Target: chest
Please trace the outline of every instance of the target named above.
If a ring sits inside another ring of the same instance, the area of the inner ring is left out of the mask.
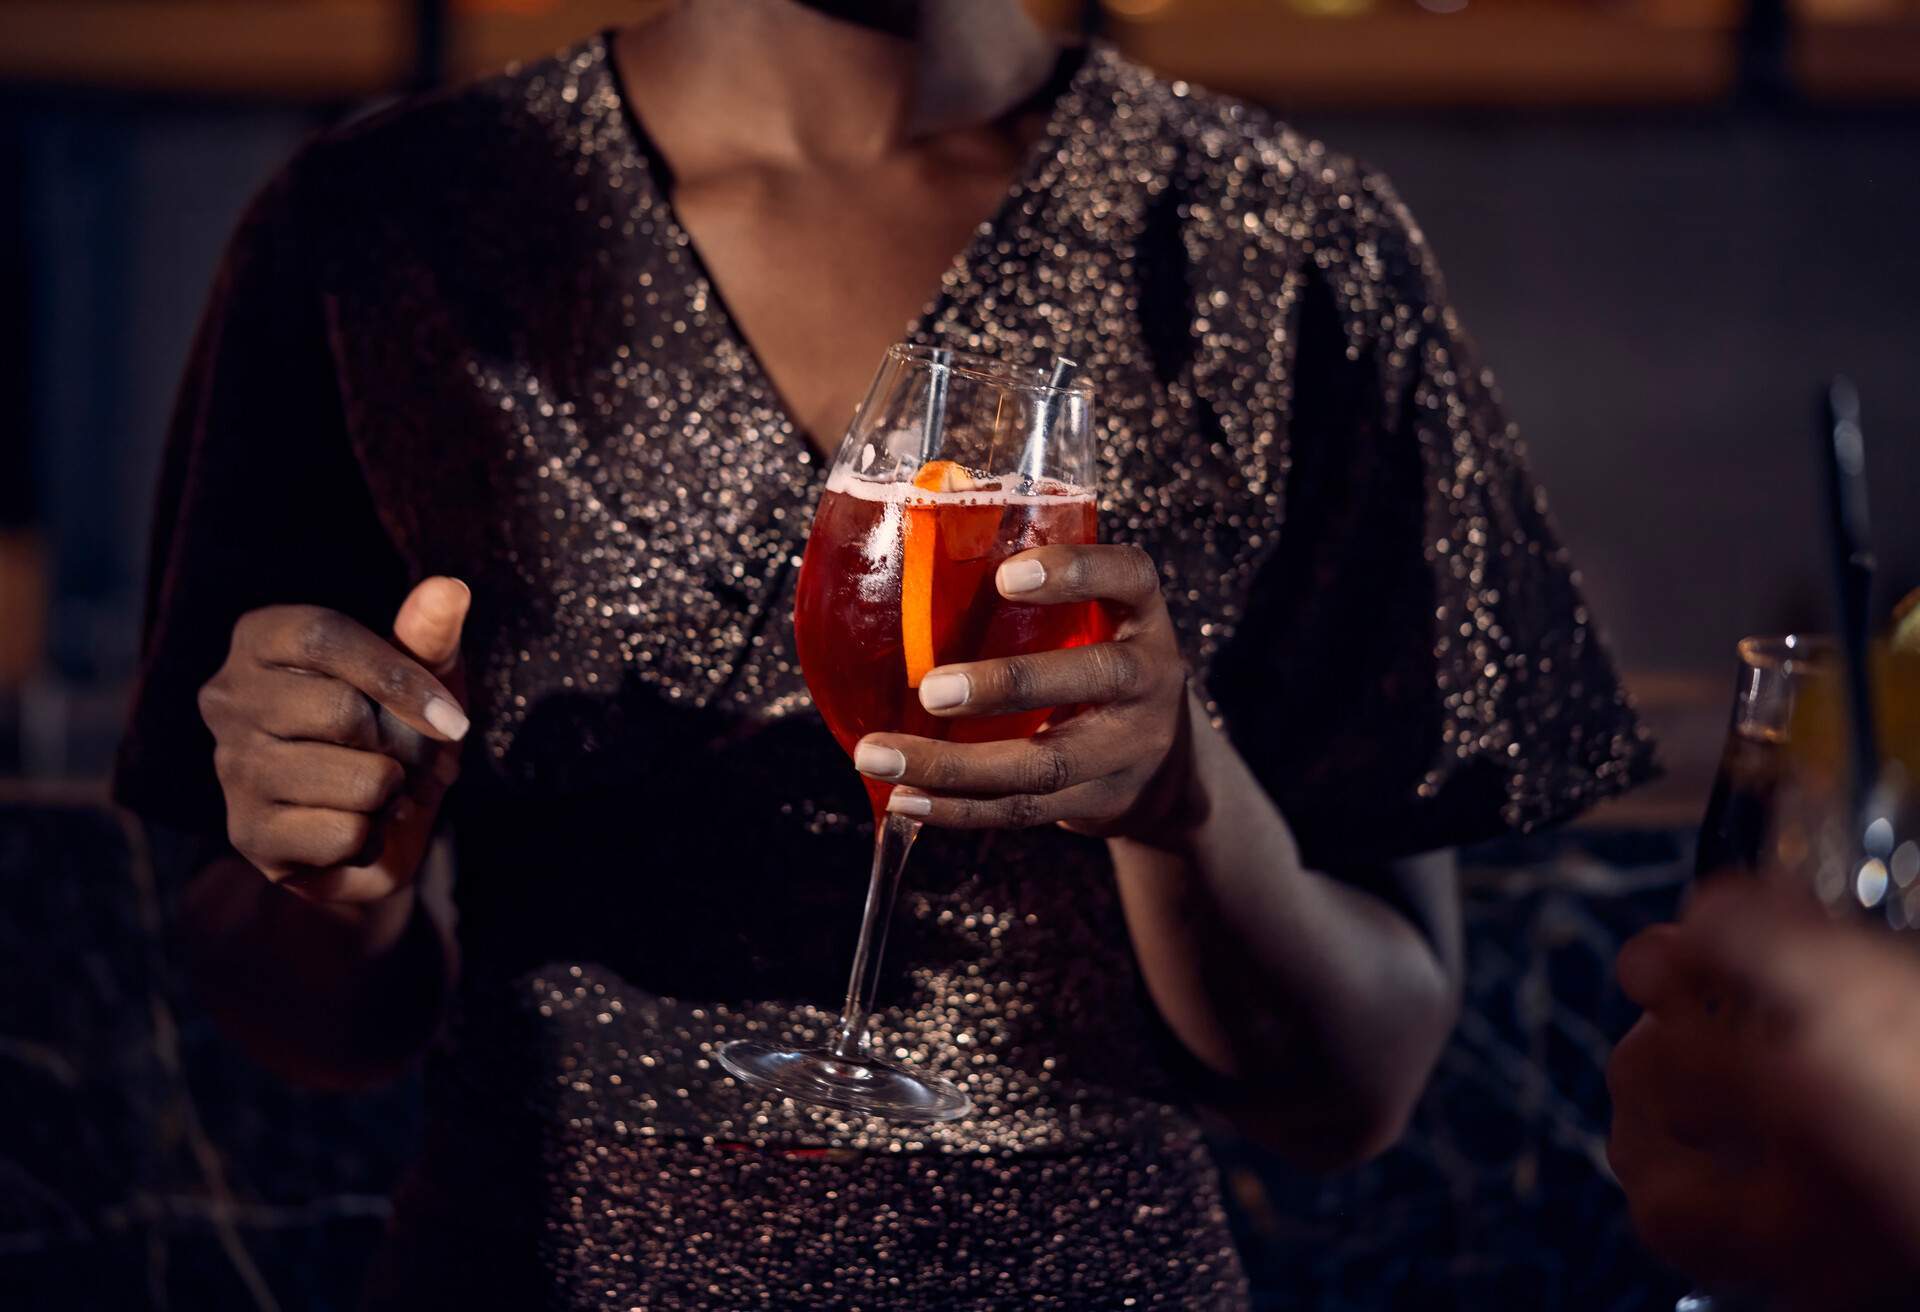
[[[1051,351],[1083,361],[1095,385],[1104,538],[1143,545],[1160,561],[1169,601],[1197,666],[1231,633],[1255,571],[1278,539],[1274,436],[1285,429],[1277,359],[1243,370],[1222,346],[1220,302],[1157,274],[1187,260],[1177,223],[1159,229],[1140,206],[1058,200],[1086,189],[1050,181],[1015,199],[988,234],[930,213],[941,193],[929,192],[841,240],[813,225],[779,225],[763,249],[721,224],[705,227],[698,247],[634,161],[623,187],[587,186],[545,227],[518,223],[499,245],[408,245],[405,313],[396,318],[392,278],[335,297],[355,444],[397,544],[418,572],[454,572],[474,584],[477,610],[469,626],[476,723],[495,762],[565,788],[564,772],[619,772],[623,741],[660,738],[664,712],[690,743],[788,718],[809,706],[791,646],[791,592],[824,469],[799,422],[806,413],[837,436],[882,348],[908,330],[923,340],[1020,359]],[[754,325],[798,325],[781,345],[753,339]],[[913,237],[865,260],[887,231]],[[824,315],[776,313],[796,300]],[[484,258],[496,276],[469,276]]]
[[[979,222],[992,214],[1004,195],[1011,158],[972,159],[959,166],[932,152],[911,152],[859,168],[735,169],[684,182],[673,189],[672,208],[729,317],[799,429],[820,453],[831,454],[886,347],[908,334],[936,297],[942,281],[969,246]]]

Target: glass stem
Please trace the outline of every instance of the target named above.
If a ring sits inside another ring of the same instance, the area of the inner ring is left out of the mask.
[[[861,928],[839,1023],[828,1050],[845,1060],[865,1059],[870,1042],[869,1021],[873,1007],[881,958],[903,868],[922,824],[919,820],[889,813],[882,817],[876,831],[873,863]]]

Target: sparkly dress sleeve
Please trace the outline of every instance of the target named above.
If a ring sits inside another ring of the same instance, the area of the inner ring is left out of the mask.
[[[186,833],[222,836],[225,810],[212,762],[213,743],[198,714],[196,692],[226,657],[235,620],[251,609],[278,603],[304,603],[341,610],[378,629],[391,619],[405,576],[378,518],[348,438],[322,299],[314,286],[298,233],[295,172],[290,168],[255,201],[230,244],[192,351],[173,418],[157,491],[139,677],[113,780],[115,799],[149,820]]]
[[[1603,646],[1518,438],[1450,305],[1428,247],[1385,181],[1371,176],[1362,185],[1378,203],[1374,228],[1354,234],[1354,267],[1310,262],[1288,324],[1296,354],[1280,544],[1257,576],[1244,624],[1210,671],[1209,688],[1234,741],[1288,819],[1310,865],[1334,870],[1535,829],[1563,820],[1653,774],[1652,749]],[[1370,303],[1352,289],[1370,276],[1380,289]]]

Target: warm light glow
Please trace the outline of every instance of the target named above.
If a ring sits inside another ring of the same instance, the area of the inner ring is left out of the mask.
[[[1818,866],[1815,873],[1816,893],[1820,900],[1830,907],[1838,906],[1847,894],[1847,874],[1844,862],[1825,862]]]
[[[1798,824],[1783,823],[1775,841],[1775,853],[1780,863],[1788,869],[1803,869],[1810,855],[1811,847],[1806,835]]]
[[[1920,877],[1920,843],[1910,840],[1899,845],[1893,853],[1890,864],[1891,875],[1896,884],[1905,889],[1914,884],[1916,877]]]
[[[1102,0],[1103,6],[1116,17],[1135,19],[1163,16],[1174,4],[1174,0]]]
[[[1856,876],[1856,895],[1862,906],[1871,908],[1878,905],[1885,896],[1889,883],[1887,866],[1876,857],[1863,862]]]
[[[1883,858],[1889,855],[1894,845],[1894,830],[1890,821],[1884,816],[1874,819],[1867,827],[1864,838],[1864,845],[1867,851],[1874,856]]]
[[[1374,7],[1373,0],[1291,0],[1292,7],[1307,14],[1328,17],[1348,17],[1366,12]]]

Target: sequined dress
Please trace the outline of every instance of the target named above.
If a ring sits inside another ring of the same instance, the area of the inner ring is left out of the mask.
[[[1144,997],[1102,844],[1053,830],[923,837],[888,947],[878,1026],[901,1054],[967,1086],[978,1115],[937,1129],[902,1127],[752,1097],[716,1070],[711,1048],[729,1035],[818,1038],[851,954],[871,837],[861,787],[811,707],[792,652],[792,587],[822,472],[700,266],[600,37],[556,58],[338,130],[306,149],[259,200],[235,240],[190,369],[163,478],[145,671],[117,779],[121,798],[157,822],[218,835],[224,814],[192,692],[219,665],[236,615],[278,601],[331,605],[383,630],[412,580],[448,572],[475,590],[465,644],[475,733],[451,803],[463,977],[452,1021],[428,1060],[429,1135],[370,1296],[374,1307],[741,1308],[1242,1307],[1246,1293],[1176,1047]],[[1055,351],[1085,361],[1098,393],[1103,534],[1153,553],[1195,678],[1317,868],[1333,870],[1551,822],[1639,778],[1649,757],[1492,389],[1465,342],[1416,226],[1383,180],[1243,104],[1163,80],[1097,45],[1073,61],[1041,138],[1001,209],[956,260],[911,338],[1017,357]]]

